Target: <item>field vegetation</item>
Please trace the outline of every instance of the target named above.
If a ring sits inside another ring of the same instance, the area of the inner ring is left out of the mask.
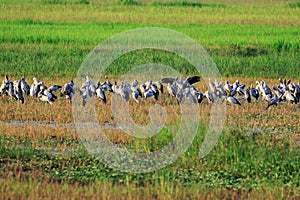
[[[35,99],[26,98],[23,106],[4,96],[0,96],[0,199],[68,198],[157,199],[228,199],[298,199],[300,195],[300,156],[299,152],[300,142],[300,105],[280,104],[276,108],[265,111],[266,103],[261,101],[248,104],[242,101],[242,107],[227,106],[225,126],[218,143],[209,155],[201,159],[197,155],[206,134],[211,113],[211,105],[206,101],[199,105],[200,123],[195,139],[187,151],[172,165],[155,172],[140,174],[124,173],[108,168],[97,158],[87,152],[73,127],[72,107],[65,99],[60,99],[51,106]],[[270,86],[277,85],[279,77],[290,79],[297,83],[300,79],[300,17],[299,1],[236,1],[232,0],[204,1],[142,1],[120,0],[111,2],[92,0],[40,0],[16,1],[0,0],[0,78],[8,74],[11,80],[18,79],[24,74],[30,84],[33,77],[37,77],[47,85],[58,84],[62,85],[74,78],[82,63],[91,50],[106,39],[118,33],[135,28],[148,27],[163,27],[178,31],[191,37],[206,49],[218,67],[224,79],[232,82],[237,79],[249,85],[257,80],[266,80]],[[180,110],[175,101],[165,94],[157,101],[129,102],[130,114],[136,123],[144,125],[149,123],[148,110],[155,102],[163,106],[168,114],[165,127],[156,136],[145,139],[138,139],[130,136],[117,129],[108,128],[103,131],[111,141],[125,146],[132,151],[150,152],[161,147],[172,140],[174,130],[178,125]],[[179,57],[165,52],[146,49],[130,53],[121,57],[109,66],[105,72],[113,81],[136,66],[151,62],[161,63],[173,67],[185,76],[198,74],[186,61]],[[110,106],[112,94],[108,94],[107,105],[96,101],[97,120],[102,124],[118,125]],[[201,91],[207,90],[206,84],[202,81],[195,86]],[[99,80],[104,81],[103,75]],[[25,122],[20,124],[13,122]]]

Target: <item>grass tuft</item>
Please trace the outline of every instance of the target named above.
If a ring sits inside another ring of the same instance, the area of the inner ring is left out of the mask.
[[[120,5],[138,5],[139,3],[134,0],[116,0],[116,3]]]
[[[88,4],[90,3],[89,0],[42,0],[43,2],[43,3],[47,4],[60,5],[75,4]]]
[[[151,5],[156,6],[170,6],[187,7],[200,7],[198,8],[205,7],[225,7],[225,5],[224,4],[210,3],[193,2],[187,1],[178,1],[164,2],[158,1],[160,2],[152,2]]]
[[[300,2],[291,2],[293,3],[288,3],[289,7],[294,8],[300,8]]]

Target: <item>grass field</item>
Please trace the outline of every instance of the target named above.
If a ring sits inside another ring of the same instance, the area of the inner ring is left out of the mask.
[[[211,107],[206,101],[199,105],[200,119],[197,134],[191,146],[176,162],[165,168],[151,173],[137,174],[115,171],[102,164],[98,158],[88,154],[72,126],[72,106],[62,99],[51,106],[37,100],[27,99],[23,106],[4,97],[0,98],[0,199],[68,198],[121,199],[280,199],[298,199],[300,195],[300,157],[299,148],[300,118],[299,105],[281,104],[276,108],[265,111],[266,102],[242,103],[243,107],[227,106],[227,118],[219,142],[206,158],[199,159],[198,153],[207,131]],[[74,78],[81,64],[92,49],[100,43],[118,33],[135,28],[148,27],[163,27],[178,31],[189,36],[203,46],[211,56],[218,67],[223,77],[231,82],[237,79],[248,85],[264,78],[271,85],[277,85],[279,77],[291,78],[296,84],[300,79],[300,7],[298,1],[240,1],[228,0],[187,2],[183,1],[114,1],[40,0],[16,1],[0,0],[0,77],[9,74],[11,81],[25,75],[30,82],[35,75],[47,84],[63,84]],[[175,101],[169,101],[168,95],[163,95],[157,103],[164,106],[168,115],[165,128],[156,136],[145,139],[137,139],[115,129],[105,129],[106,136],[112,141],[121,145],[134,152],[150,152],[161,147],[171,141],[174,136],[173,128],[179,125],[179,109]],[[170,66],[187,76],[198,74],[183,58],[160,51],[143,50],[130,53],[116,60],[105,72],[112,80],[118,78],[135,66],[151,62],[156,62]],[[148,109],[154,102],[150,100],[137,105],[130,101],[130,114],[135,122],[141,124],[149,124]],[[108,106],[96,101],[97,120],[101,123],[117,124],[109,105],[111,101],[108,97]],[[51,123],[55,122],[57,126],[35,126],[30,122]],[[207,88],[203,81],[195,86],[204,92]],[[28,124],[14,125],[11,121],[29,122]]]

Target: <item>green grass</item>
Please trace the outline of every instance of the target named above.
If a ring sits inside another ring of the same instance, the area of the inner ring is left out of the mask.
[[[33,177],[41,181],[45,178],[49,180],[62,182],[73,183],[79,182],[86,183],[97,181],[105,181],[122,184],[131,183],[136,183],[137,185],[152,184],[167,184],[175,182],[183,186],[197,186],[204,188],[216,187],[248,190],[252,188],[257,189],[265,186],[284,187],[290,188],[295,187],[299,187],[299,181],[300,175],[298,170],[300,166],[298,150],[290,146],[288,138],[274,142],[271,135],[252,135],[246,136],[242,133],[236,131],[232,131],[223,134],[218,144],[208,156],[203,159],[199,159],[198,155],[203,139],[203,131],[199,131],[198,135],[189,149],[178,161],[170,166],[158,171],[145,174],[131,174],[115,171],[106,167],[96,158],[86,152],[81,145],[74,141],[65,141],[65,147],[71,147],[79,149],[74,153],[54,156],[42,150],[38,150],[32,147],[31,141],[21,137],[13,137],[1,136],[0,147],[1,158],[0,161],[2,169],[0,175],[3,179],[7,176],[7,172],[12,166],[20,170],[20,176],[26,179],[32,176],[29,174],[42,173],[37,177]],[[55,139],[44,139],[42,146],[46,147],[54,145],[62,145]],[[144,142],[145,148],[154,144]],[[136,149],[136,141],[126,145],[133,145]],[[157,143],[158,147],[163,144]]]
[[[84,4],[78,4],[79,1],[61,1],[69,4],[62,5],[57,1],[36,1],[25,2],[17,1],[13,2],[7,1],[1,1],[0,8],[1,17],[0,52],[1,57],[0,74],[8,74],[12,76],[30,75],[56,77],[66,76],[74,77],[79,67],[90,51],[97,45],[109,37],[127,30],[144,27],[163,27],[178,31],[189,36],[203,46],[213,58],[223,76],[235,76],[266,77],[277,78],[282,76],[299,79],[300,69],[299,52],[300,46],[298,36],[300,34],[298,9],[292,8],[286,3],[266,4],[227,4],[223,7],[210,3],[203,3],[203,7],[183,6],[179,4],[193,4],[185,1],[181,2],[168,1],[164,2],[144,2],[138,6],[124,6],[112,3],[100,3],[92,2],[88,5]],[[124,73],[132,67],[137,62],[132,62],[133,58],[141,57],[141,63],[152,61],[154,55],[164,64],[172,66],[176,69],[185,68],[189,65],[169,56],[151,54],[146,56],[142,52],[135,55],[129,56],[113,66],[108,72],[117,75]],[[193,73],[193,71],[183,69],[184,74]],[[18,15],[12,14],[19,10]]]
[[[293,2],[291,3],[287,4],[292,8],[300,8],[300,2]]]
[[[2,183],[1,191],[9,192],[10,196],[18,196],[35,198],[39,193],[49,197],[54,195],[50,188],[57,187],[55,196],[66,198],[65,193],[67,192],[69,198],[73,196],[77,198],[81,196],[90,197],[97,195],[106,198],[110,196],[131,198],[135,197],[152,198],[156,196],[163,199],[174,198],[204,198],[204,195],[211,195],[215,198],[236,196],[258,198],[262,196],[281,198],[295,198],[299,195],[296,188],[299,188],[299,170],[300,164],[298,150],[289,145],[288,138],[274,142],[272,135],[252,135],[246,136],[240,132],[232,131],[224,132],[218,144],[208,156],[199,160],[198,151],[203,140],[203,131],[199,131],[193,144],[183,156],[175,163],[161,170],[144,174],[136,174],[119,172],[106,167],[96,158],[88,154],[79,142],[66,140],[63,145],[58,139],[43,139],[41,144],[42,148],[60,146],[76,148],[76,153],[54,156],[43,150],[38,150],[32,147],[32,140],[20,137],[0,136],[0,178],[7,181]],[[135,142],[128,144],[136,146]],[[147,142],[142,144],[147,146]],[[11,177],[11,172],[15,175]],[[94,186],[99,186],[97,190]],[[99,195],[99,191],[104,192]],[[80,194],[82,190],[86,191]]]
[[[43,77],[47,76],[54,77],[65,76],[74,77],[79,67],[90,51],[103,41],[108,38],[124,31],[136,28],[153,26],[169,28],[180,32],[189,36],[203,46],[208,52],[214,60],[223,76],[237,76],[264,77],[276,78],[285,76],[299,79],[300,69],[300,56],[299,52],[300,48],[300,43],[296,36],[300,34],[299,27],[294,27],[250,25],[229,25],[225,26],[217,25],[197,25],[199,24],[175,25],[140,24],[132,23],[127,24],[115,23],[78,23],[56,22],[41,22],[29,20],[23,21],[4,21],[0,22],[2,31],[0,36],[1,46],[1,52],[0,75],[8,74],[13,76],[32,75]],[[156,62],[153,58],[158,57],[161,63],[174,67],[176,69],[183,67],[182,72],[185,74],[194,73],[190,70],[184,70],[189,65],[173,56],[168,56],[164,53],[160,53],[154,54],[141,51],[129,55],[115,64],[108,72],[112,74],[117,75],[124,73],[132,67],[149,62]]]

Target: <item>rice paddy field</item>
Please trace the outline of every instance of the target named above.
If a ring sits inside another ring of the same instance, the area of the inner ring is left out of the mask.
[[[188,149],[172,164],[159,170],[146,173],[131,173],[114,170],[101,162],[99,158],[88,153],[73,126],[72,105],[64,99],[59,99],[52,105],[26,96],[23,106],[5,96],[0,96],[0,199],[300,199],[300,104],[294,105],[284,102],[266,111],[267,102],[255,101],[249,104],[241,100],[242,107],[230,105],[226,106],[226,117],[221,135],[217,143],[209,154],[203,158],[199,158],[199,150],[206,135],[211,114],[211,105],[205,100],[198,107],[200,115],[197,133]],[[300,2],[295,1],[265,0],[244,1],[226,0],[179,1],[171,0],[118,0],[114,1],[80,0],[0,0],[0,77],[9,76],[10,80],[19,79],[23,74],[31,85],[33,77],[37,77],[47,85],[59,84],[63,85],[76,77],[78,70],[86,57],[97,45],[116,34],[136,28],[151,27],[167,28],[185,34],[203,46],[215,62],[222,76],[223,81],[228,80],[232,83],[237,79],[248,86],[264,79],[270,86],[279,84],[278,78],[288,78],[297,84],[300,80]],[[170,142],[175,135],[174,130],[180,123],[180,109],[175,101],[166,94],[161,95],[157,102],[151,99],[138,103],[129,100],[129,113],[135,123],[143,125],[150,123],[149,112],[151,105],[158,104],[164,107],[167,114],[166,125],[157,135],[145,139],[133,137],[116,128],[118,124],[111,110],[112,94],[107,93],[107,105],[95,100],[98,123],[109,125],[104,131],[107,138],[114,143],[125,147],[131,151],[148,153],[161,148]],[[171,66],[185,76],[200,75],[184,58],[162,51],[146,49],[129,53],[115,60],[98,79],[104,81],[104,74],[109,76],[111,81],[116,80],[136,66],[148,63],[159,63]],[[209,89],[202,80],[195,85],[201,92]],[[80,87],[81,82],[74,85]]]

